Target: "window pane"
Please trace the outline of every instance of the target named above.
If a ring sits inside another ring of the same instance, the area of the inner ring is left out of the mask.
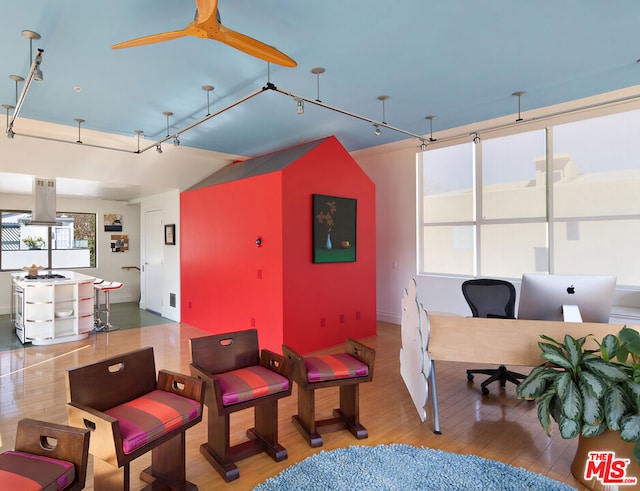
[[[423,219],[425,223],[438,223],[454,221],[473,221],[473,145],[469,143],[425,152],[423,168]]]
[[[640,142],[637,136],[640,125],[640,110],[623,113],[566,124],[554,127],[554,159],[555,163],[554,190],[554,214],[558,217],[575,217],[640,214],[640,200],[637,193],[640,188]]]
[[[482,210],[484,219],[546,217],[546,160],[545,156],[546,140],[544,130],[531,132],[482,141]]]
[[[84,213],[68,213],[57,215],[57,220],[60,224],[50,228],[46,226],[28,225],[31,215],[29,211],[2,211],[1,231],[2,243],[0,263],[2,270],[20,270],[25,266],[34,264],[49,269],[95,267],[96,263],[95,248],[96,215]],[[49,263],[49,251],[51,251],[51,263]]]
[[[637,259],[640,248],[640,220],[599,220],[595,221],[559,222],[554,225],[554,248],[555,274],[613,274],[617,276],[617,284],[629,286],[640,285],[640,263]]]
[[[485,276],[493,276],[509,278],[519,278],[523,272],[548,272],[548,257],[546,223],[520,223],[511,224],[483,225],[480,230],[481,242],[480,275]]]
[[[421,272],[451,274],[470,275],[474,274],[474,225],[458,225],[456,226],[428,226],[423,229],[423,250],[424,264]]]

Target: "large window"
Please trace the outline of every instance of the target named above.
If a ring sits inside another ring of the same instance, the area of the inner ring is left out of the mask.
[[[89,213],[58,213],[56,220],[59,224],[55,226],[30,225],[31,213],[27,211],[1,211],[1,240],[0,269],[4,271],[20,270],[25,266],[34,264],[49,269],[96,267],[96,215]]]
[[[640,127],[640,111],[636,110],[493,138],[484,138],[477,144],[469,143],[425,151],[419,158],[422,186],[419,211],[421,227],[419,254],[420,273],[519,278],[525,272],[616,274],[619,285],[640,286],[640,263],[637,259],[640,242],[640,143],[635,135]]]

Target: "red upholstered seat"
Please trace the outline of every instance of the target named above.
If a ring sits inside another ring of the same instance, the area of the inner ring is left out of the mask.
[[[63,490],[73,483],[75,478],[75,468],[72,463],[64,461],[17,451],[7,451],[0,455],[0,489],[5,490],[36,491],[40,490],[47,491],[58,491]]]
[[[289,380],[275,372],[263,366],[256,365],[218,374],[216,376],[220,383],[223,405],[227,406],[251,400],[284,391],[289,390]]]
[[[367,376],[369,372],[368,366],[364,363],[352,356],[346,353],[333,354],[316,356],[304,358],[304,362],[307,372],[308,382],[320,382],[324,381]]]
[[[162,435],[171,431],[199,417],[201,413],[201,404],[197,401],[173,393],[160,390],[155,390],[138,398],[104,411],[108,415],[118,419],[123,440],[123,450],[125,454],[129,454],[138,448]]]

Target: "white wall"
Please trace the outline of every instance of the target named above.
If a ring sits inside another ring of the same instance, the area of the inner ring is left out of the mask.
[[[74,269],[78,272],[111,281],[120,281],[124,283],[123,289],[116,290],[111,293],[111,302],[116,303],[121,302],[138,301],[140,288],[140,275],[136,269],[122,269],[128,266],[140,266],[140,205],[109,200],[91,199],[71,199],[58,197],[56,209],[60,211],[91,213],[95,213],[97,217],[97,229],[96,233],[97,249],[97,268],[90,268]],[[0,209],[10,210],[14,209],[27,210],[32,209],[32,197],[28,195],[18,195],[2,193],[0,197]],[[0,272],[0,292],[7,292],[0,295],[0,313],[5,314],[10,313],[10,298],[11,272]],[[110,237],[113,233],[129,235],[129,251],[121,253],[111,252]],[[104,232],[104,214],[122,214],[123,232]]]
[[[141,273],[141,297],[140,308],[145,309],[145,298],[146,288],[161,288],[162,307],[161,316],[180,322],[180,249],[181,245],[180,234],[180,202],[178,189],[168,192],[142,199],[140,203],[140,220],[141,230],[145,230],[145,214],[150,211],[161,211],[163,225],[172,224],[176,225],[175,235],[176,239],[176,245],[164,245],[162,263],[162,281],[160,285],[146,285],[144,267]],[[146,238],[143,233],[140,246],[141,265],[145,264],[145,252]],[[176,295],[176,302],[175,307],[171,307],[169,301],[171,292]]]

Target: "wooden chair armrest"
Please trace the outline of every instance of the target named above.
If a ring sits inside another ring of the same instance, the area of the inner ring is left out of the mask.
[[[205,390],[205,381],[197,377],[187,375],[162,369],[158,373],[157,389],[169,392],[203,403]]]
[[[291,382],[292,375],[291,362],[287,356],[281,355],[267,349],[263,349],[260,356],[260,365],[265,367],[273,371],[286,378]]]
[[[24,419],[18,422],[16,437],[15,450],[35,455],[43,456],[74,463],[76,472],[76,482],[84,485],[86,478],[90,433],[88,429],[74,427],[30,419]]]
[[[90,442],[90,453],[108,462],[113,466],[118,467],[118,459],[122,457],[122,438],[118,419],[112,417],[102,412],[86,406],[72,402],[68,402],[67,407],[68,417],[70,425],[90,430],[91,435]]]
[[[217,394],[219,394],[219,382],[215,376],[215,375],[207,373],[204,369],[193,363],[190,363],[190,370],[191,376],[203,382],[204,386],[204,403],[209,407],[217,406]]]
[[[283,355],[290,360],[291,366],[291,373],[292,377],[298,384],[306,387],[308,383],[307,372],[303,357],[298,353],[290,347],[286,345],[282,345]]]
[[[374,350],[355,340],[349,337],[346,342],[346,352],[352,356],[356,358],[367,365],[369,369],[369,374],[372,378],[373,373],[375,357],[375,350]]]

